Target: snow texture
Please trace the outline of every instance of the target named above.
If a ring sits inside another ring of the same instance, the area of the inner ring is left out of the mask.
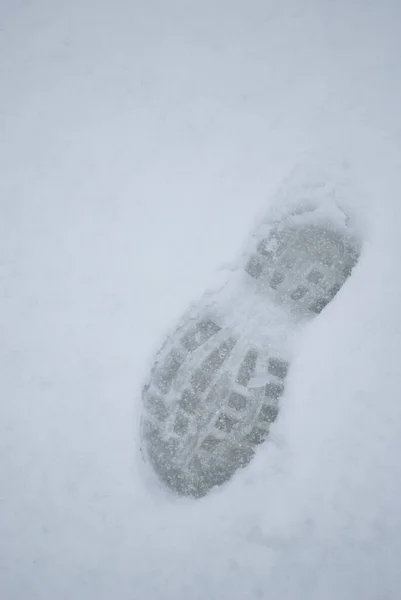
[[[227,1],[139,0],[16,0],[0,4],[0,428],[0,593],[3,600],[160,600],[398,600],[401,593],[401,447],[401,320],[400,229],[401,117],[401,4],[396,0]],[[347,174],[347,208],[353,213],[363,245],[358,266],[332,303],[294,339],[293,359],[279,415],[252,462],[221,487],[199,500],[175,498],[150,479],[139,454],[141,390],[162,336],[205,290],[222,287],[254,228],[271,205],[276,189],[285,189],[282,206],[293,200],[288,186],[281,186],[282,179],[308,177],[312,168],[323,182],[336,167]]]

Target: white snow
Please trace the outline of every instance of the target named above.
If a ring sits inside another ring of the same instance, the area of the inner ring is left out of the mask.
[[[401,4],[396,0],[248,0],[114,0],[17,0],[0,4],[0,572],[0,597],[5,600],[196,600],[340,600],[399,600],[401,593],[401,368],[401,275],[399,265],[401,254]],[[224,486],[200,501],[178,500],[161,491],[142,465],[137,451],[141,387],[161,338],[188,305],[213,284],[219,265],[230,263],[267,207],[280,179],[315,160],[346,165],[359,193],[349,200],[362,225],[363,251],[352,277],[324,312],[296,339],[297,349],[278,418],[270,437],[249,467]]]

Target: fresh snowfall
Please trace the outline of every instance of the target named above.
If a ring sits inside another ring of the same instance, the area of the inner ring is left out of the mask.
[[[1,0],[0,5],[0,598],[9,600],[400,600],[401,591],[401,1],[395,0]],[[195,405],[181,404],[190,384],[195,401]]]

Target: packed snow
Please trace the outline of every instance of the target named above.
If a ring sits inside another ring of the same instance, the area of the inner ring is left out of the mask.
[[[158,0],[16,0],[0,4],[0,597],[5,600],[245,600],[399,600],[401,593],[401,368],[401,275],[399,265],[401,253],[401,4],[396,0],[258,0],[242,1]],[[139,449],[141,390],[161,340],[191,303],[226,280],[250,234],[291,172],[308,173],[312,163],[325,179],[325,164],[347,171],[354,191],[347,199],[358,224],[363,251],[352,275],[330,305],[294,339],[294,354],[278,419],[251,464],[201,500],[178,498],[162,489],[143,463]]]

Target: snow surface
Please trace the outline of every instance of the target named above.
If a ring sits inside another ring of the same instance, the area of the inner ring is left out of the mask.
[[[401,597],[401,368],[400,180],[401,166],[401,3],[397,0],[248,0],[114,0],[15,0],[0,3],[0,388],[1,432],[0,593],[2,600],[215,599],[395,600]],[[352,206],[364,224],[362,257],[347,285],[299,339],[279,419],[252,464],[227,484],[200,501],[178,500],[148,485],[137,453],[141,386],[162,335],[219,274],[219,264],[231,264],[283,176],[316,158],[346,165],[360,191]]]

